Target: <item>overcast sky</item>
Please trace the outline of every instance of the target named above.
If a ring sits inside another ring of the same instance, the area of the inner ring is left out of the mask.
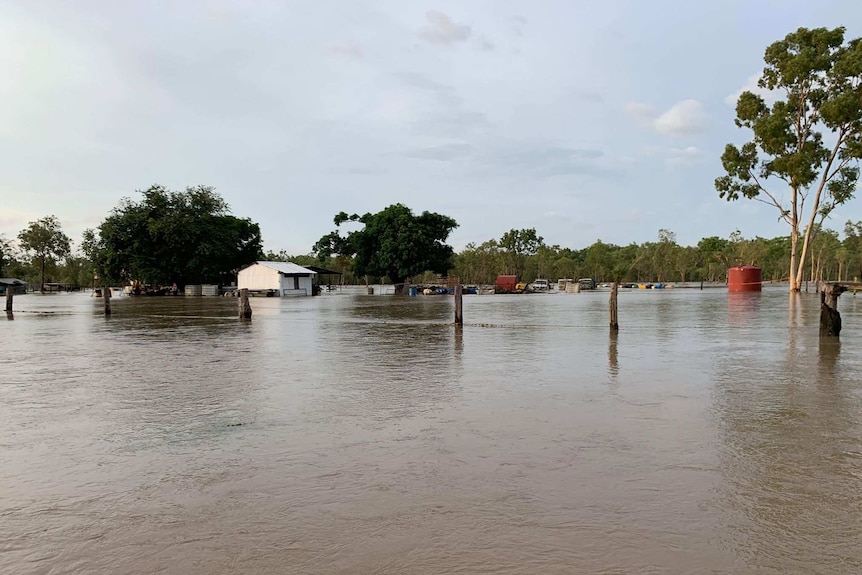
[[[535,227],[547,242],[579,249],[599,240],[621,244],[656,240],[659,228],[672,229],[680,243],[693,244],[706,235],[727,236],[737,228],[747,237],[787,234],[774,209],[748,201],[729,203],[719,199],[712,182],[721,172],[719,157],[726,142],[744,142],[745,132],[733,126],[734,98],[761,71],[764,47],[799,27],[846,26],[849,39],[862,35],[862,2],[830,0],[470,1],[182,1],[0,0],[0,233],[11,239],[30,221],[54,213],[76,242],[84,228],[96,226],[121,199],[158,182],[174,190],[197,184],[214,185],[238,215],[260,223],[266,248],[304,254],[332,225],[334,214],[378,211],[395,202],[452,216],[461,225],[449,239],[456,248],[498,237],[511,228]],[[862,198],[834,214],[830,227],[841,230],[846,219],[862,220]]]

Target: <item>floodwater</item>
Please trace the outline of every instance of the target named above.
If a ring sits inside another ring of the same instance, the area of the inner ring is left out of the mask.
[[[839,343],[818,340],[818,297],[802,294],[791,308],[783,287],[756,294],[729,294],[724,290],[621,290],[619,336],[607,333],[607,293],[465,297],[463,331],[449,325],[454,305],[450,297],[327,296],[297,299],[252,298],[253,322],[237,321],[235,300],[219,298],[113,298],[113,317],[101,316],[99,302],[84,295],[16,296],[14,321],[0,321],[0,573],[6,574],[630,574],[666,573],[855,574],[862,572],[862,297],[841,296],[844,332]]]

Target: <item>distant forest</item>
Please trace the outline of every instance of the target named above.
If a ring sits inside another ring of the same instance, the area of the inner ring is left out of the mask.
[[[674,233],[665,229],[659,230],[656,241],[638,244],[616,245],[599,240],[580,250],[545,244],[535,229],[509,230],[499,239],[491,239],[479,245],[469,244],[453,257],[450,275],[458,277],[463,284],[493,284],[499,274],[513,274],[528,282],[538,278],[556,279],[590,277],[599,282],[621,281],[642,282],[725,281],[728,267],[745,264],[762,267],[764,281],[785,281],[789,275],[790,237],[786,236],[771,238],[745,238],[737,231],[724,238],[714,236],[702,239],[693,247],[678,244]],[[830,229],[821,229],[814,235],[806,265],[804,280],[856,280],[862,277],[862,222],[847,221],[842,234]],[[387,282],[390,278],[355,276],[351,257],[328,257],[322,261],[313,254],[298,255],[269,251],[261,259],[293,261],[301,265],[314,265],[341,272],[341,276],[322,277],[321,282],[353,284]],[[93,263],[82,253],[73,253],[60,260],[46,262],[46,280],[85,287],[93,284]],[[0,275],[21,278],[37,286],[40,280],[39,259],[11,253],[8,248],[0,251]],[[414,283],[434,283],[443,279],[436,274],[426,273],[412,279]]]
[[[598,282],[623,281],[660,282],[725,281],[728,267],[750,264],[762,267],[764,281],[786,281],[789,275],[790,236],[744,238],[738,230],[725,239],[717,236],[704,238],[692,247],[678,244],[674,233],[665,229],[659,230],[656,241],[638,244],[617,245],[598,241],[580,250],[545,244],[535,229],[511,230],[498,239],[491,239],[479,245],[471,243],[455,255],[450,275],[457,276],[463,284],[492,284],[499,274],[515,274],[525,281],[541,278],[551,279],[591,277]],[[851,280],[862,277],[862,222],[846,222],[843,237],[832,229],[818,229],[814,234],[804,276],[806,280]],[[313,255],[292,256],[282,252],[268,252],[265,257],[274,260],[291,260],[300,264],[321,266],[344,273],[341,281],[348,284],[364,283],[367,278],[353,276],[350,258],[330,258],[322,262]],[[432,283],[441,279],[433,273],[412,279],[416,283]],[[389,278],[368,277],[369,283],[384,282]]]

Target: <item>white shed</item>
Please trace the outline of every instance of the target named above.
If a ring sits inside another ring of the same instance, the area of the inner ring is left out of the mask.
[[[313,295],[313,287],[315,272],[291,262],[259,261],[239,271],[237,285],[238,289],[246,288],[252,291],[266,291],[271,290],[276,291],[281,296],[298,296]]]

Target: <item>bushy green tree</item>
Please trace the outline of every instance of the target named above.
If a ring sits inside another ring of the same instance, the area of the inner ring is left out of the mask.
[[[401,291],[404,281],[426,271],[445,274],[452,267],[454,251],[451,246],[445,243],[451,231],[457,227],[456,221],[450,217],[426,211],[417,216],[407,207],[401,204],[394,204],[377,213],[367,213],[362,216],[341,212],[334,217],[336,228],[348,222],[363,224],[361,229],[348,232],[343,236],[336,230],[324,236],[315,244],[313,249],[321,261],[334,256],[349,256],[353,258],[354,273],[359,276],[387,277]]]
[[[540,248],[545,244],[543,238],[537,234],[535,228],[527,229],[512,229],[505,233],[503,235],[499,241],[500,248],[506,259],[508,268],[508,272],[519,276],[523,276],[526,270],[526,264],[527,258],[536,255]]]
[[[260,227],[249,219],[231,216],[229,206],[213,188],[205,186],[190,187],[181,192],[172,192],[161,186],[153,186],[141,193],[143,197],[138,203],[126,197],[100,225],[97,232],[89,231],[84,234],[83,250],[94,264],[99,275],[110,281],[136,281],[156,285],[177,285],[181,290],[186,284],[209,283],[225,283],[232,280],[238,269],[258,259],[262,253]]]
[[[39,266],[40,273],[40,291],[44,290],[46,265],[54,265],[71,254],[71,240],[62,230],[59,220],[54,215],[50,215],[29,223],[28,227],[19,233],[18,238],[20,247],[26,254],[31,256],[31,262]]]
[[[2,235],[0,235],[0,277],[5,277],[7,266],[12,262],[12,247],[10,242]]]

